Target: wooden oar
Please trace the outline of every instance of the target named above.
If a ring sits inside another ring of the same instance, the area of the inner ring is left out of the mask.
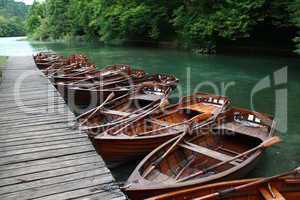
[[[81,68],[86,68],[86,69],[80,72],[76,72],[68,74],[69,77],[75,77],[80,75],[84,75],[85,74],[94,72],[97,73],[97,70],[94,68],[90,66],[86,66]]]
[[[49,74],[47,75],[52,76],[53,76],[53,75],[61,70],[64,70],[62,71],[70,69],[76,66],[78,64],[76,63],[72,63],[72,64],[64,66],[65,65],[60,66],[59,68],[55,69]]]
[[[94,108],[89,110],[84,113],[81,114],[74,119],[77,120],[78,120],[84,116],[92,112],[96,109],[98,108],[96,107]],[[116,100],[121,99],[121,98],[126,96],[129,94],[126,94],[120,97],[118,97],[112,100],[110,103],[115,101]]]
[[[117,130],[116,132],[110,133],[110,135],[116,135],[118,134],[125,129],[131,125],[135,122],[138,121],[143,118],[147,115],[149,114],[160,107],[160,105],[158,105],[156,106],[152,108],[151,108],[144,113],[143,113],[137,117],[135,117],[131,119],[128,120],[126,125]],[[106,132],[108,132],[112,129],[116,127],[112,127],[111,129],[106,130]]]
[[[155,102],[152,102],[152,103],[142,108],[138,109],[133,112],[129,113],[128,115],[124,116],[121,117],[116,120],[113,121],[113,122],[102,125],[95,127],[91,127],[94,128],[98,128],[110,126],[122,123],[125,123],[133,119],[133,118],[134,117],[137,117],[148,111],[147,109],[150,107],[154,106],[155,106]],[[135,114],[141,111],[145,111],[143,112],[138,115]],[[148,109],[150,110],[152,108]],[[131,116],[133,116],[132,118]]]
[[[191,126],[192,121],[191,120],[188,124],[188,126],[187,130],[183,132],[183,133],[176,141],[158,160],[154,162],[150,168],[143,174],[143,178],[147,177],[158,165],[168,154],[174,150],[174,149],[181,141],[185,136],[186,134],[190,132]],[[213,114],[213,116],[203,123],[199,125],[197,125],[197,128],[201,128],[208,125],[212,122],[218,117],[221,112],[222,114],[223,109],[225,109],[225,105],[222,106],[222,107],[217,113]]]
[[[119,79],[108,81],[100,80],[99,85],[99,86],[103,87],[115,84],[124,82],[130,80],[128,79],[120,79],[119,77]],[[80,80],[73,82],[70,84],[72,85],[81,86],[77,84],[81,84],[79,83],[83,82],[97,78],[96,76],[93,76]],[[93,85],[98,86],[98,83],[92,83]],[[102,84],[100,83],[103,82]],[[105,83],[106,82],[108,83]]]
[[[148,111],[147,109],[150,107],[154,106],[156,106],[157,103],[154,101],[146,106],[134,111],[134,112],[129,113],[129,115],[118,118],[120,119],[115,120],[112,122],[101,125],[90,127],[89,127],[83,130],[87,130],[97,128],[101,128],[111,126],[122,123],[125,123],[133,119],[133,118],[129,117],[134,115],[137,117]],[[130,96],[130,94],[128,93],[111,101],[110,103],[112,103],[119,100],[120,99],[127,97],[125,96]],[[95,109],[91,109],[93,110],[88,111],[85,113],[77,117],[77,119],[78,119],[87,114],[90,112],[91,112]],[[143,110],[145,112],[140,113],[140,115],[135,115],[137,113],[141,111]],[[148,109],[150,110],[152,108]]]
[[[177,135],[178,139],[173,144],[159,159],[152,163],[152,166],[143,174],[143,178],[147,177],[158,165],[169,153],[173,151],[175,147],[179,144],[186,135],[186,134],[191,132],[191,130],[189,130],[193,127],[191,127],[192,121],[189,121],[185,123],[189,125],[188,126],[186,130],[184,131],[182,135],[178,136]],[[197,126],[197,128],[200,128],[208,125],[213,122],[214,122],[215,116],[214,116]],[[178,125],[180,124],[175,124]],[[182,124],[184,124],[183,122]]]
[[[84,121],[79,124],[81,126],[88,121],[90,117],[92,117],[96,112],[97,114],[97,111],[101,108],[116,95],[112,92],[106,99],[103,103],[96,108]]]
[[[81,75],[85,75],[86,74],[95,72],[96,74],[96,69],[88,67],[83,67],[86,68],[82,71],[78,72],[74,72],[66,74],[61,75],[63,76],[56,75],[58,76],[52,76],[55,78],[73,78]]]
[[[290,175],[295,174],[299,174],[300,172],[300,167],[299,167],[287,172],[274,176],[260,179],[246,184],[234,187],[217,192],[204,196],[197,198],[192,199],[195,200],[207,200],[207,199],[223,197],[235,192],[243,190],[250,188],[254,186],[260,185],[276,179]]]
[[[170,94],[171,88],[170,88],[166,91],[166,95],[164,98],[157,100],[146,106],[131,113],[127,116],[122,117],[119,119],[110,123],[105,124],[97,126],[91,127],[89,127],[83,130],[87,130],[97,128],[109,127],[110,125],[110,128],[104,131],[108,132],[112,130],[117,126],[122,123],[127,125],[121,127],[115,132],[111,133],[111,135],[115,135],[119,133],[121,131],[126,128],[133,123],[141,119],[150,113],[162,106],[164,101],[168,98]],[[135,113],[140,111],[141,110],[142,110],[144,111],[139,114],[135,115]],[[144,110],[146,108],[151,107],[149,106],[153,106],[153,108],[149,108],[148,110]],[[134,88],[133,94],[135,90],[137,90],[138,89]],[[133,117],[129,117],[132,115],[134,115]],[[112,101],[116,101],[116,98],[115,100]],[[94,135],[95,136],[99,134]]]
[[[125,129],[133,123],[137,121],[138,121],[143,118],[147,115],[151,113],[159,108],[164,104],[165,100],[167,100],[170,94],[169,91],[171,90],[170,88],[166,91],[167,95],[161,99],[154,101],[155,102],[161,102],[157,105],[156,105],[152,108],[151,108],[148,110],[144,112],[140,115],[135,117],[132,121],[128,121],[128,124],[122,127],[115,132],[110,134],[112,135],[116,135],[120,132]],[[113,126],[112,128],[114,128]],[[108,133],[108,130],[107,131]]]
[[[190,131],[189,128],[190,128],[188,123],[188,128],[187,126],[186,130],[180,135],[176,137],[178,138],[168,150],[158,159],[154,162],[152,164],[150,168],[148,168],[148,170],[141,176],[144,178],[148,176],[160,163],[170,152],[174,150],[174,149],[177,145],[185,136]]]
[[[280,138],[278,136],[274,136],[263,142],[259,145],[256,147],[249,150],[234,157],[233,158],[226,161],[221,162],[214,165],[205,169],[195,173],[189,176],[178,180],[177,183],[179,182],[186,181],[195,177],[201,175],[205,174],[211,170],[212,170],[219,167],[231,162],[240,158],[256,151],[263,148],[267,148],[271,146],[280,142],[281,142]]]
[[[95,76],[93,76],[86,78],[75,82],[72,84],[74,84],[86,81],[96,78]],[[108,75],[111,76],[119,74],[118,72],[112,72]],[[109,76],[107,75],[101,75],[101,72],[103,73],[103,71],[99,71],[100,72],[100,76],[103,77],[103,78]]]
[[[163,131],[161,130],[169,129],[173,127],[180,126],[185,124],[193,124],[191,123],[193,122],[195,118],[199,119],[199,116],[198,116],[194,117],[186,121],[181,122],[179,123],[173,124],[160,128],[146,132],[139,134],[136,135],[139,136],[149,135],[153,133]],[[212,122],[213,122],[212,118],[207,117],[207,115],[211,116],[211,114],[201,114],[200,117],[203,119],[201,120],[205,120],[205,121],[197,125],[200,127],[203,127],[205,125],[209,125],[211,121]],[[192,127],[192,125],[191,126],[191,127],[194,131],[194,127]],[[162,125],[160,124],[158,123],[158,125]]]

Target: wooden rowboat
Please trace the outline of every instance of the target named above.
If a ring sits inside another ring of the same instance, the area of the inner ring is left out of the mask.
[[[59,81],[55,79],[58,78],[63,77],[61,78],[72,76],[72,75],[83,74],[85,73],[97,71],[96,66],[96,65],[88,63],[82,63],[78,62],[72,63],[67,63],[62,62],[58,63],[55,63],[53,64],[49,67],[41,71],[53,82],[55,81]]]
[[[107,82],[107,78],[118,77],[122,76],[120,75],[126,76],[130,76],[132,70],[130,66],[129,65],[121,64],[116,64],[114,65],[108,66],[103,69],[99,70],[96,70],[96,67],[89,67],[91,66],[83,67],[70,71],[69,70],[66,74],[64,70],[62,73],[58,71],[54,74],[52,74],[50,78],[53,79],[54,84],[58,83],[71,84],[74,82],[81,80],[86,80],[86,81],[95,79],[98,80],[100,79]],[[142,74],[145,71],[141,71]]]
[[[150,112],[128,120],[124,123],[118,124],[104,131],[97,134],[90,134],[93,143],[96,149],[106,162],[113,163],[117,163],[133,159],[146,154],[165,142],[182,133],[185,128],[187,123],[193,122],[197,123],[201,123],[207,120],[212,115],[220,110],[222,106],[226,107],[230,105],[230,102],[228,98],[219,96],[198,93],[193,95],[192,101],[187,101],[167,107],[158,112],[154,112],[155,108],[150,110],[154,113]]]
[[[43,65],[43,64],[56,61],[62,59],[62,57],[52,52],[41,52],[35,55],[33,55],[34,60],[35,62],[38,66],[38,67],[42,67]],[[39,66],[39,62],[42,65],[40,66]]]
[[[93,64],[89,63],[87,57],[83,55],[73,55],[66,59],[62,59],[55,62],[50,65],[42,70],[42,72],[50,78],[53,76],[58,75],[64,75],[73,73],[80,72],[87,70],[96,70],[96,66]]]
[[[105,70],[99,78],[92,76],[83,80],[73,81],[68,81],[71,83],[57,82],[56,86],[58,90],[62,95],[66,101],[74,107],[83,106],[89,106],[91,109],[100,104],[107,98],[110,93],[115,92],[115,98],[126,94],[132,90],[136,84],[142,83],[146,75],[143,70],[129,69],[131,70],[127,72],[111,71],[108,74]],[[131,74],[125,74],[129,72]]]
[[[88,63],[88,59],[86,56],[78,54],[69,56],[68,58],[64,58],[55,54],[41,54],[43,55],[38,55],[34,56],[35,64],[36,62],[37,67],[43,71],[43,73],[48,74],[54,70],[54,71],[59,69],[61,68],[65,68],[71,66],[76,63],[81,64],[86,64]]]
[[[143,159],[131,175],[124,187],[125,192],[133,199],[142,199],[153,196],[198,186],[212,182],[242,177],[252,169],[263,154],[265,148],[279,142],[279,137],[273,137],[274,133],[274,122],[272,118],[267,115],[242,109],[233,108],[223,114],[217,119],[217,123],[213,126],[196,130],[190,135],[186,135],[170,152],[169,150],[177,139],[175,138],[160,146]],[[162,158],[163,154],[168,151],[171,153]]]
[[[162,85],[158,82],[144,82],[144,83],[137,85],[136,88],[133,88],[133,92],[130,92],[124,95],[114,99],[105,104],[103,109],[98,109],[96,113],[92,111],[98,108],[93,109],[88,112],[81,115],[77,118],[80,125],[82,129],[89,130],[89,132],[101,132],[119,123],[123,123],[127,121],[145,113],[151,114],[148,112],[156,106],[160,104],[168,104],[167,98],[172,92],[171,86]],[[93,113],[93,116],[89,113]]]
[[[262,181],[264,178],[253,179],[249,179],[230,181],[211,184],[172,192],[157,196],[147,199],[148,200],[183,200],[181,199],[190,200],[220,200],[218,199],[227,200],[300,200],[300,179],[299,175],[292,175],[290,176],[282,177],[271,180],[266,182]],[[258,184],[254,184],[251,186],[246,187],[238,191],[234,188],[241,186],[250,184],[258,181]],[[220,195],[212,197],[212,194],[216,192],[220,194]]]
[[[153,74],[155,75],[150,75],[146,76],[145,81],[151,81],[160,82],[165,85],[170,86],[171,86],[173,90],[174,89],[176,88],[179,81],[174,75],[166,74]]]

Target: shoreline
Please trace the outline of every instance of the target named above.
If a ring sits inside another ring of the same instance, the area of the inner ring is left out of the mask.
[[[241,55],[246,54],[257,55],[278,56],[289,57],[300,58],[300,53],[295,52],[297,49],[287,45],[288,46],[270,46],[270,44],[264,46],[260,45],[235,44],[231,45],[221,44],[215,48],[215,52],[211,53],[201,53],[201,50],[205,50],[208,48],[192,48],[194,47],[187,48],[183,47],[176,41],[157,41],[131,40],[117,40],[109,42],[103,42],[95,40],[88,40],[81,37],[77,37],[70,39],[61,39],[37,40],[33,40],[27,37],[27,41],[35,43],[79,43],[89,43],[109,46],[116,47],[134,47],[153,48],[176,49],[181,51],[190,52],[201,55],[209,55],[228,54],[232,54]]]

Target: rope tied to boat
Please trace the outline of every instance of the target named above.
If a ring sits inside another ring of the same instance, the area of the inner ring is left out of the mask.
[[[125,183],[126,182],[122,182],[122,181],[120,182],[115,182],[107,184],[103,186],[96,187],[91,189],[92,192],[98,191],[101,190],[99,191],[113,192],[120,193],[115,191],[115,190],[119,190],[119,189],[123,188],[123,187]]]

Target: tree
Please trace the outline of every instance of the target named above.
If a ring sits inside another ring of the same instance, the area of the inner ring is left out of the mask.
[[[291,21],[298,27],[300,28],[300,0],[295,0],[289,7],[289,9],[292,14],[292,16],[293,16]],[[297,50],[296,52],[300,54],[300,32],[298,32],[298,38],[297,36],[294,40],[297,44]]]
[[[15,36],[20,36],[25,35],[24,22],[24,20],[27,14],[28,8],[24,3],[20,2],[16,2],[12,0],[0,0],[0,37]]]
[[[205,47],[209,49],[216,47],[218,39],[235,40],[250,37],[253,32],[258,25],[271,25],[277,28],[295,26],[297,19],[297,15],[293,9],[292,13],[290,7],[296,1],[300,0],[231,0],[203,0],[199,1],[191,0],[162,0],[158,1],[154,0],[47,0],[42,3],[35,3],[30,10],[27,22],[28,34],[37,36],[42,34],[42,38],[50,38],[58,39],[67,36],[77,36],[91,38],[95,38],[105,42],[110,42],[116,40],[124,41],[129,40],[159,41],[164,40],[172,40],[176,39],[183,46],[199,48]],[[290,20],[293,14],[295,20]]]
[[[29,13],[26,22],[26,27],[27,33],[31,35],[35,33],[37,29],[41,26],[42,22],[42,21],[45,17],[45,12],[46,12],[45,8],[45,4],[44,3],[40,3],[36,1],[35,0],[29,11]]]
[[[51,37],[55,38],[59,38],[64,36],[70,32],[70,21],[67,14],[70,1],[68,0],[46,0],[46,8],[48,25],[49,32]],[[81,14],[79,13],[73,13],[76,14]]]

